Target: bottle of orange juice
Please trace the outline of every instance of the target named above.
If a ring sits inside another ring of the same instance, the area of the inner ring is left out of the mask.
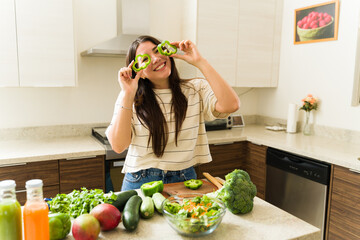
[[[24,234],[25,240],[49,240],[49,230],[48,207],[47,203],[43,199],[43,193],[42,188],[43,184],[42,180],[38,179],[34,179],[26,182],[27,200],[24,206],[23,212],[24,228]]]
[[[16,199],[15,190],[16,185],[14,180],[5,180],[0,182],[0,239],[13,240],[22,240],[22,231],[21,212],[21,208],[19,203]]]

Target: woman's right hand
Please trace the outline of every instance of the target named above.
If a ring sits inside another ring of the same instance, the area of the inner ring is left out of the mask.
[[[128,94],[135,96],[138,86],[138,82],[142,74],[142,71],[144,70],[140,70],[136,75],[135,78],[132,78],[132,66],[134,63],[134,61],[132,61],[129,65],[128,67],[124,67],[119,70],[118,76],[118,80],[122,91],[123,91]]]

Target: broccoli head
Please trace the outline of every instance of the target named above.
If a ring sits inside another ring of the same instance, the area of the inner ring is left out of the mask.
[[[225,204],[226,206],[232,213],[237,214],[242,213],[242,214],[250,212],[253,208],[253,199],[257,192],[256,186],[252,182],[249,175],[245,170],[235,169],[234,171],[226,175],[225,178],[226,180],[223,187],[217,191],[217,197],[221,199]]]

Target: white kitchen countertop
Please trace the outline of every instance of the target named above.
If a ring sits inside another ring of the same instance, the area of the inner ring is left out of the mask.
[[[83,157],[101,155],[105,155],[105,149],[93,136],[83,136],[81,137],[72,137],[50,138],[27,140],[22,140],[0,141],[0,165],[13,164],[26,162],[30,162],[61,159]]]
[[[359,144],[336,140],[324,137],[314,136],[305,136],[301,133],[291,134],[283,131],[275,132],[277,131],[266,130],[264,126],[256,125],[250,125],[243,128],[233,128],[230,130],[211,131],[207,133],[210,144],[226,143],[240,141],[247,141],[272,147],[297,154],[309,157],[348,168],[354,169],[360,171],[360,148]],[[49,160],[92,156],[105,154],[105,150],[101,144],[91,136],[84,136],[80,137],[72,137],[50,138],[22,140],[0,141],[0,165]]]
[[[283,131],[276,131],[266,130],[264,126],[256,125],[252,125],[242,128],[234,128],[230,130],[225,130],[208,132],[209,143],[212,144],[227,142],[246,140],[258,144],[264,145],[315,159],[329,163],[360,171],[360,145],[354,143],[336,140],[331,138],[316,136],[306,136],[301,133],[302,132],[294,134]]]

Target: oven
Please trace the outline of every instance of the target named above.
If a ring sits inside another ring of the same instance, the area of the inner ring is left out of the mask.
[[[112,150],[111,146],[105,134],[106,128],[108,127],[93,127],[92,130],[92,134],[99,142],[104,147],[105,151],[105,192],[114,191],[116,192],[121,191],[122,182],[125,175],[121,172],[125,161],[126,153],[127,155],[127,150],[119,154]]]

